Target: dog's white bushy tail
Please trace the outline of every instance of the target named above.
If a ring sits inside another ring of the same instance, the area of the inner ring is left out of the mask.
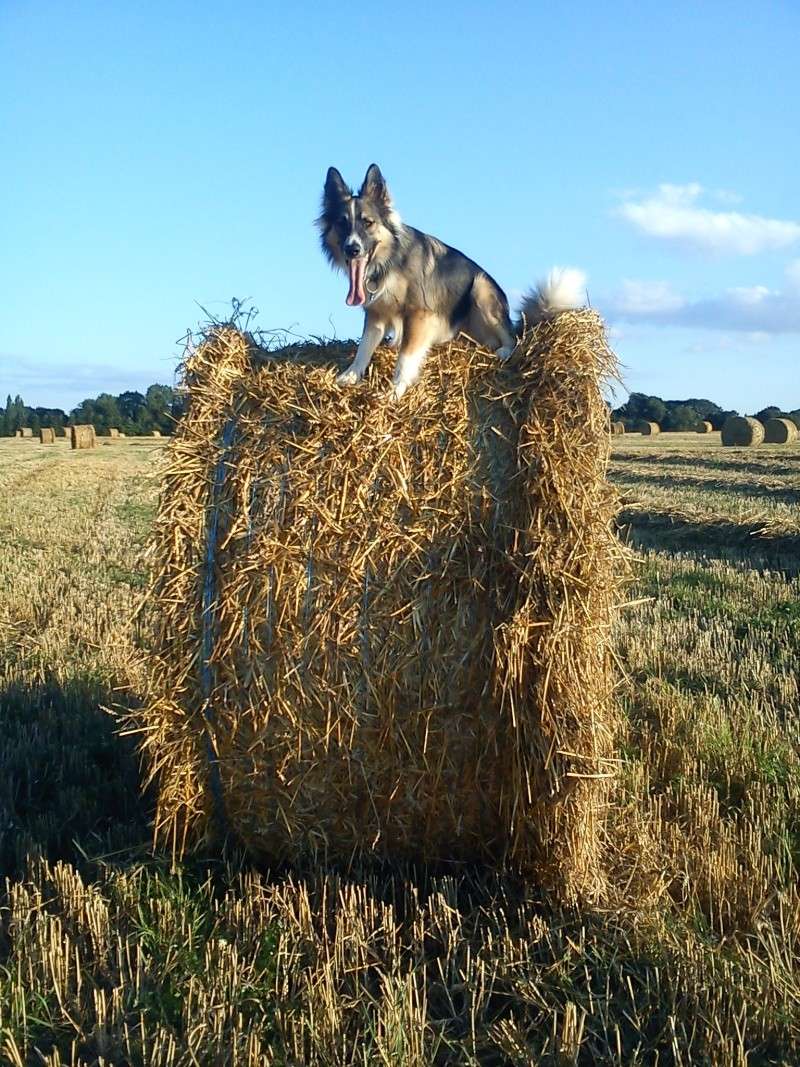
[[[535,289],[525,296],[520,311],[521,318],[520,325],[521,329],[532,326],[544,319],[555,315],[563,311],[570,310],[583,306],[586,301],[586,275],[581,269],[553,267],[545,278],[538,283]]]

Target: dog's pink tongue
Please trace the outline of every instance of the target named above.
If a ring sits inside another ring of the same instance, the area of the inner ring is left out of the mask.
[[[366,301],[366,296],[364,287],[365,257],[358,257],[349,260],[349,278],[350,286],[346,301],[348,306],[358,306],[363,305]]]

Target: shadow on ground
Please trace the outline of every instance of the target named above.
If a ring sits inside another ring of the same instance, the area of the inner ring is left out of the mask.
[[[0,733],[3,742],[0,757],[0,876],[20,874],[29,856],[38,854],[50,860],[64,859],[78,864],[87,857],[117,854],[149,842],[150,798],[142,796],[138,761],[133,739],[119,736],[117,719],[106,709],[119,705],[120,694],[90,678],[78,678],[65,684],[50,678],[37,685],[10,684],[0,691]]]
[[[634,508],[623,508],[617,519],[617,525],[624,541],[636,549],[651,549],[672,553],[689,553],[705,558],[715,559],[747,565],[748,569],[778,571],[790,577],[800,571],[800,534],[772,534],[764,529],[763,524],[720,521],[694,521],[660,512],[651,512]]]

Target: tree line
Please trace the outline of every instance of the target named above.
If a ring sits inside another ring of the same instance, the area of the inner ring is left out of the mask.
[[[57,432],[67,425],[93,424],[98,434],[104,434],[113,427],[130,436],[148,435],[157,430],[166,435],[172,433],[175,422],[181,413],[182,397],[170,386],[154,383],[143,393],[136,391],[126,391],[116,396],[104,392],[92,399],[85,399],[68,413],[61,408],[28,407],[19,395],[13,398],[8,395],[4,409],[0,409],[0,436],[14,436],[18,429],[29,427],[36,433],[43,427],[53,427]]]
[[[695,431],[704,420],[710,422],[714,430],[719,430],[730,415],[740,415],[738,411],[725,409],[707,399],[691,398],[684,400],[663,400],[659,397],[633,392],[625,403],[611,411],[612,421],[621,421],[625,426],[626,431],[635,431],[642,421],[656,422],[663,431]],[[786,410],[777,406],[768,406],[753,414],[762,423],[772,418],[788,418],[795,422],[800,430],[800,408]]]
[[[7,397],[5,408],[0,410],[0,436],[14,436],[18,429],[29,427],[36,433],[43,427],[52,427],[57,431],[70,424],[92,424],[100,435],[115,427],[129,436],[148,435],[157,430],[166,435],[171,433],[176,420],[182,412],[183,397],[170,386],[153,383],[144,394],[137,391],[125,391],[116,396],[106,393],[83,401],[68,413],[60,408],[32,407],[25,405],[21,397]],[[633,391],[626,402],[611,411],[612,421],[622,421],[628,431],[636,430],[641,421],[656,422],[663,431],[694,431],[702,421],[709,421],[715,430],[720,430],[727,416],[738,415],[738,411],[725,409],[707,399],[663,400],[659,397]],[[768,406],[755,413],[754,417],[763,422],[771,418],[790,418],[800,427],[800,408],[786,410],[776,406]]]

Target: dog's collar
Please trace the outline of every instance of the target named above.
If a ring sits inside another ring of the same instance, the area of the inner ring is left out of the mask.
[[[375,289],[371,289],[368,276],[364,279],[364,288],[369,295],[366,301],[366,304],[371,304],[383,291],[386,285],[377,285]]]

